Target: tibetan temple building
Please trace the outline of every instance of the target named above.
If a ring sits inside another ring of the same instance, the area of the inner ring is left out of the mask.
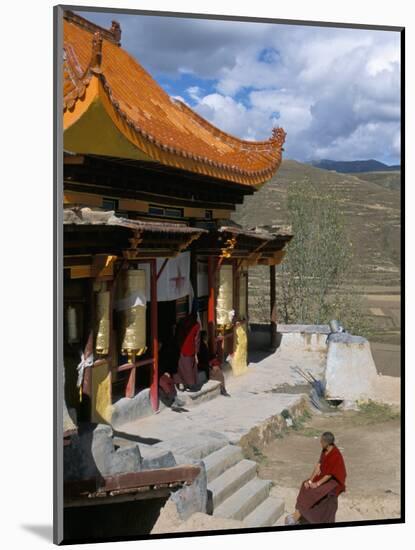
[[[207,331],[209,350],[230,363],[233,375],[243,374],[247,367],[248,267],[261,264],[271,266],[271,300],[275,300],[275,266],[280,263],[291,236],[286,232],[271,233],[257,228],[242,228],[231,220],[232,211],[273,176],[280,166],[285,133],[281,128],[274,129],[269,140],[255,142],[239,139],[215,127],[182,102],[170,97],[130,54],[120,46],[121,28],[115,21],[108,31],[67,10],[64,17],[63,72],[64,182],[64,355],[67,404],[78,411],[79,419],[110,423],[118,401],[144,393],[152,410],[158,410],[158,357],[160,344],[166,341],[176,323],[196,305],[202,328]],[[275,318],[269,320],[275,331]]]

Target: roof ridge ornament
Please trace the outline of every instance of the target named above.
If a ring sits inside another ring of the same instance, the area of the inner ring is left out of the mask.
[[[120,22],[113,20],[109,32],[111,32],[113,36],[115,41],[120,45],[121,41],[121,33],[122,33],[120,24],[118,23]]]
[[[101,65],[102,59],[102,45],[103,41],[102,32],[98,31],[94,33],[92,44],[92,49],[90,65],[90,69],[92,73],[98,74],[102,73]]]
[[[121,45],[121,25],[116,21],[112,21],[111,29],[106,29],[92,22],[77,14],[70,10],[64,10],[64,18],[68,21],[88,31],[93,33],[100,32],[105,39],[119,46]]]
[[[269,139],[269,142],[270,141],[277,146],[282,148],[283,145],[285,141],[286,135],[286,133],[282,127],[274,127],[272,130],[272,135]]]

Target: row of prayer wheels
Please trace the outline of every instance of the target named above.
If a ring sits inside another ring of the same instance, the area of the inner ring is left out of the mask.
[[[115,308],[119,313],[121,332],[121,353],[131,358],[141,355],[146,351],[146,271],[138,269],[130,269],[122,273],[115,304]],[[99,355],[105,355],[109,354],[110,338],[110,292],[102,287],[96,294],[96,335],[95,352]]]
[[[141,269],[130,269],[122,272],[116,293],[115,308],[118,312],[120,324],[121,353],[131,358],[143,354],[146,350],[146,271]],[[96,355],[105,355],[109,354],[111,325],[110,320],[111,312],[110,293],[104,281],[95,294],[95,307],[96,329],[95,351]],[[233,302],[233,272],[232,265],[221,265],[219,273],[219,284],[216,308],[216,319],[218,327],[223,330],[231,329],[235,313]],[[68,341],[72,343],[79,341],[75,308],[69,305],[67,313]],[[246,314],[246,303],[247,281],[245,274],[241,274],[240,278],[239,301],[239,316],[243,318]]]

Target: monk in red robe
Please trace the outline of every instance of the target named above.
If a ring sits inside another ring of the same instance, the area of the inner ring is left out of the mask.
[[[288,526],[302,523],[318,524],[323,523],[334,523],[338,505],[338,496],[345,491],[346,470],[344,460],[342,455],[335,443],[335,436],[330,432],[324,432],[321,437],[321,444],[322,450],[319,461],[316,465],[310,478],[302,483],[297,499],[295,512],[287,516],[285,522]]]
[[[197,387],[198,378],[197,359],[197,355],[199,351],[200,341],[200,325],[198,321],[196,312],[192,311],[178,326],[177,331],[177,341],[180,352],[177,372],[174,376],[174,383],[179,386],[179,389],[195,390]]]
[[[220,382],[220,391],[222,395],[230,397],[230,395],[227,391],[225,385],[225,379],[220,362],[215,354],[211,354],[209,351],[207,339],[207,332],[203,330],[200,333],[200,344],[198,356],[198,369],[206,374],[206,377],[210,380],[215,380]]]

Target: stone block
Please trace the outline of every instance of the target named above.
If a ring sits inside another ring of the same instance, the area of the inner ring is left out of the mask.
[[[186,460],[186,464],[192,464],[200,466],[201,470],[199,474],[192,484],[184,487],[174,492],[171,496],[169,500],[175,504],[178,513],[181,519],[184,520],[188,519],[193,514],[199,512],[206,513],[207,507],[207,479],[205,467],[202,461],[196,460]]]
[[[114,428],[118,428],[124,424],[134,421],[140,418],[152,415],[153,413],[150,400],[150,390],[147,388],[138,393],[137,395],[132,398],[123,398],[117,401],[112,408],[112,418],[111,423]]]
[[[139,447],[141,455],[142,461],[141,465],[143,470],[146,469],[154,469],[172,467],[176,465],[176,461],[171,451],[166,449],[159,448],[149,445],[144,445],[140,444]]]
[[[335,400],[354,401],[376,398],[376,389],[378,376],[376,366],[373,359],[369,342],[364,338],[346,333],[336,333],[329,336],[326,370],[325,373],[325,380],[326,398]]]
[[[102,424],[94,425],[81,425],[77,435],[73,436],[71,445],[64,447],[64,467],[65,479],[69,480],[82,479],[112,475],[141,470],[141,458],[139,447],[135,444],[129,445],[115,450],[112,438],[112,430],[110,426]]]

